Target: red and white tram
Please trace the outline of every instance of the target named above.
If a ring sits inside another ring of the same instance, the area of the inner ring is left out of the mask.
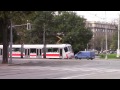
[[[42,44],[24,44],[23,46],[19,44],[20,45],[12,45],[12,57],[21,57],[21,53],[23,56],[23,58],[43,58],[43,51],[44,45]],[[46,58],[73,58],[74,56],[73,49],[72,51],[72,46],[69,44],[47,44],[46,47]],[[0,45],[0,56],[2,56],[3,52],[3,45]],[[9,45],[8,52],[9,57],[10,55],[10,47]],[[22,54],[21,51],[21,50],[23,50]]]

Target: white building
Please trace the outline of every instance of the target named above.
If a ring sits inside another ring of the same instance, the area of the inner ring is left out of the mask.
[[[90,43],[91,45],[92,43],[91,48],[94,49],[99,49],[97,48],[105,49],[105,45],[103,44],[105,44],[104,40],[105,40],[106,33],[107,35],[108,40],[110,40],[114,37],[113,36],[117,30],[117,24],[113,23],[109,23],[94,21],[86,21],[86,27],[90,29],[90,31],[91,29],[93,33],[93,37]],[[109,48],[109,45],[108,46]]]

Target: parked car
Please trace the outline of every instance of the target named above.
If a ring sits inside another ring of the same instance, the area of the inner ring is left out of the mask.
[[[95,58],[95,52],[93,51],[80,51],[76,54],[75,55],[75,59],[89,59],[87,60],[91,59],[91,60]]]

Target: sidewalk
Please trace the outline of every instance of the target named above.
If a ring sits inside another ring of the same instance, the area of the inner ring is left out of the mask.
[[[12,63],[10,65],[9,60],[8,58],[8,64],[2,64],[2,59],[0,57],[0,66],[9,66],[16,65],[20,64],[29,63],[31,60],[25,59],[27,60],[23,59],[12,59]],[[33,61],[34,60],[32,60],[32,61]]]
[[[99,56],[95,56],[95,60],[96,58],[97,60],[101,58]]]
[[[0,66],[8,66],[17,65],[29,63],[33,62],[34,63],[38,63],[42,61],[56,61],[60,60],[61,61],[63,59],[40,59],[28,58],[29,59],[21,58],[23,59],[19,58],[13,58],[12,60],[12,64],[7,63],[9,64],[2,64],[2,58],[0,58]],[[9,58],[8,61],[9,63]],[[67,58],[66,60],[68,60]]]

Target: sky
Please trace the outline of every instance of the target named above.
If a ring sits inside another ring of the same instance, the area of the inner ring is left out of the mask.
[[[113,22],[114,19],[117,23],[119,21],[117,21],[119,17],[120,11],[75,11],[77,14],[78,15],[85,16],[83,17],[87,19],[87,21],[102,21]],[[104,13],[106,12],[106,14]]]

